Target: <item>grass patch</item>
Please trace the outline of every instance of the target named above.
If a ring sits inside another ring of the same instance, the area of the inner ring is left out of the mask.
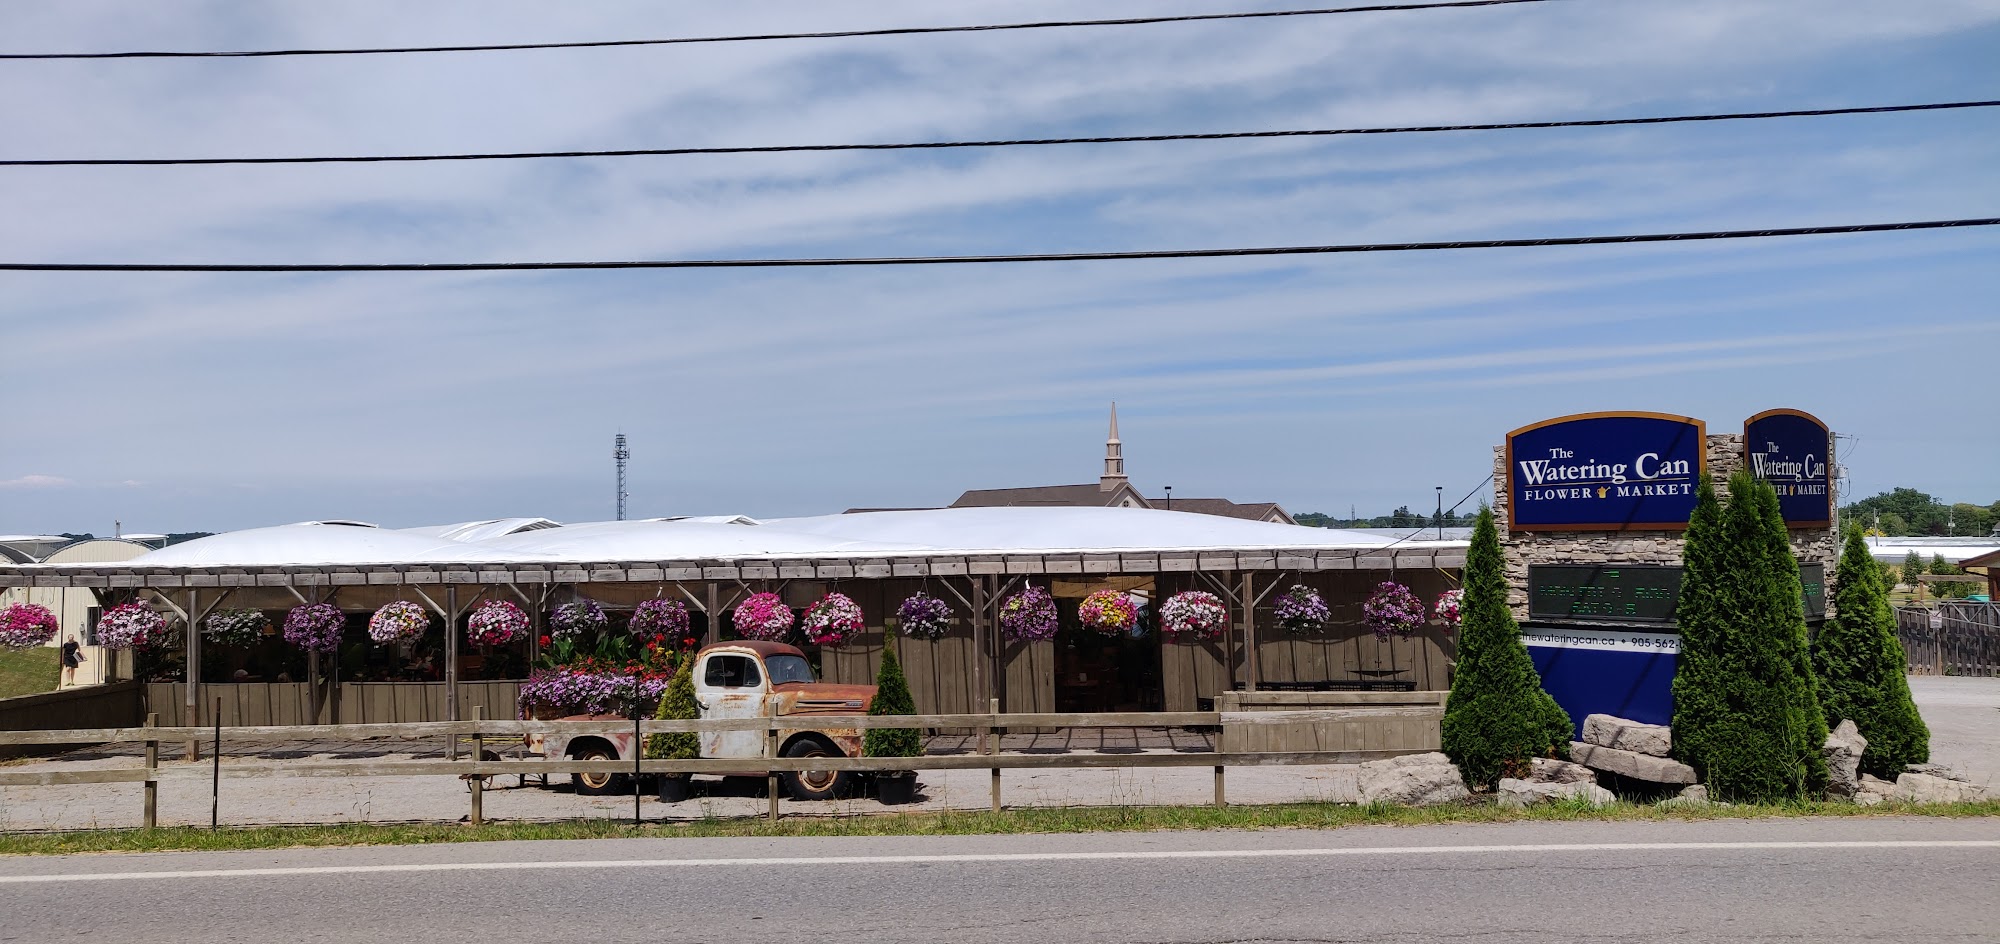
[[[38,646],[22,650],[0,650],[0,699],[55,691],[60,678],[59,649]]]
[[[1423,808],[1313,804],[1227,807],[1183,806],[1021,809],[1001,812],[940,812],[832,817],[795,817],[771,824],[760,818],[710,819],[687,822],[650,822],[643,826],[607,819],[544,822],[494,822],[478,827],[455,824],[365,824],[207,829],[185,827],[0,835],[0,855],[42,855],[105,852],[210,851],[560,839],[738,837],[938,836],[1230,829],[1323,829],[1368,825],[1416,825],[1550,821],[1683,821],[1784,817],[1860,818],[1916,815],[1951,818],[2000,816],[2000,800],[1918,807],[1887,803],[1873,807],[1819,803],[1661,808],[1656,806],[1620,804],[1595,809],[1581,803],[1549,804],[1511,811],[1486,802]]]

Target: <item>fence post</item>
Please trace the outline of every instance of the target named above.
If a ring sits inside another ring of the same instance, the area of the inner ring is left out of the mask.
[[[1214,778],[1214,805],[1218,808],[1226,807],[1225,786],[1225,767],[1218,765],[1213,768]]]
[[[993,716],[993,722],[988,731],[988,753],[995,756],[999,753],[1002,729],[999,723],[1000,699],[994,698],[989,701],[990,712]],[[1001,768],[997,767],[990,768],[991,812],[998,814],[1002,810],[1001,793]]]
[[[483,824],[483,778],[475,772],[469,775],[470,806],[469,823],[474,826]],[[476,765],[483,760],[483,733],[476,727],[472,735],[471,764]],[[477,726],[483,719],[483,705],[472,707],[470,720]]]
[[[214,703],[214,742],[212,748],[212,763],[211,830],[219,828],[219,789],[221,753],[221,698],[217,697]]]
[[[768,706],[770,723],[767,729],[765,754],[768,759],[776,759],[778,755],[779,734],[776,722],[778,715],[778,705],[774,699]],[[776,824],[780,818],[779,779],[777,771],[767,771],[767,792],[769,800],[768,818],[771,823]]]
[[[144,784],[143,817],[144,829],[155,829],[158,824],[157,809],[158,787],[159,743],[158,739],[150,739],[145,742],[145,763],[147,770],[147,779]],[[145,720],[145,727],[151,728],[158,726],[158,713],[149,713]]]

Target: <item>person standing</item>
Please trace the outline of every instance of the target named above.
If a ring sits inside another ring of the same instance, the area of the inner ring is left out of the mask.
[[[80,645],[74,636],[70,636],[62,644],[60,653],[61,675],[61,687],[72,687],[75,683],[75,671],[84,661]]]

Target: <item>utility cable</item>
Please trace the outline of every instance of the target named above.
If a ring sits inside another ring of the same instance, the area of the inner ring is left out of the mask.
[[[972,140],[901,143],[867,143],[508,152],[343,156],[174,158],[34,159],[0,159],[0,166],[151,166],[361,163],[461,161],[819,152],[961,149],[1064,145],[1289,138],[1596,127],[1918,112],[1999,107],[2000,99],[1917,104],[1643,117],[1473,124],[1227,132],[1172,133],[1149,135]]]
[[[2000,217],[1983,218],[1722,231],[1274,247],[1093,252],[888,257],[771,258],[435,263],[106,263],[0,262],[0,271],[119,272],[438,272],[547,270],[765,268],[936,265],[1245,257],[1679,242],[2000,226]]]
[[[887,28],[835,31],[730,35],[652,39],[469,45],[357,48],[315,48],[227,51],[139,51],[83,53],[0,53],[0,60],[129,59],[154,58],[230,58],[480,52],[699,44],[1009,31],[1079,27],[1148,25],[1152,24],[1313,16],[1340,14],[1480,7],[1551,2],[1555,0],[1444,0],[1440,2],[1397,3],[1328,8],[1241,12],[951,26]]]

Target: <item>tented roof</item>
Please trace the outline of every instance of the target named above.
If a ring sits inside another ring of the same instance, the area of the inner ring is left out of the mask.
[[[641,561],[874,556],[927,550],[907,545],[800,533],[773,527],[699,521],[646,520],[593,523],[519,533],[485,540],[472,547],[503,550],[550,562]]]
[[[371,527],[325,526],[313,522],[230,532],[197,539],[154,551],[132,560],[134,566],[250,567],[469,562],[473,561],[512,562],[532,559],[501,549]]]
[[[875,542],[922,546],[949,553],[1046,553],[1233,549],[1317,549],[1362,550],[1386,547],[1395,542],[1390,538],[1344,530],[1306,527],[1185,512],[1129,508],[1061,507],[975,507],[926,510],[890,511],[766,520],[765,527],[853,540],[865,544]],[[1421,542],[1405,542],[1398,546],[1428,546]]]
[[[1953,564],[2000,551],[2000,538],[1991,537],[1870,536],[1866,539],[1870,547],[1871,556],[1880,562],[1900,563],[1913,551],[1928,563],[1936,555]]]
[[[464,542],[474,542],[521,532],[561,527],[561,523],[545,518],[501,518],[449,524],[397,529],[402,533],[426,537],[435,537]]]

